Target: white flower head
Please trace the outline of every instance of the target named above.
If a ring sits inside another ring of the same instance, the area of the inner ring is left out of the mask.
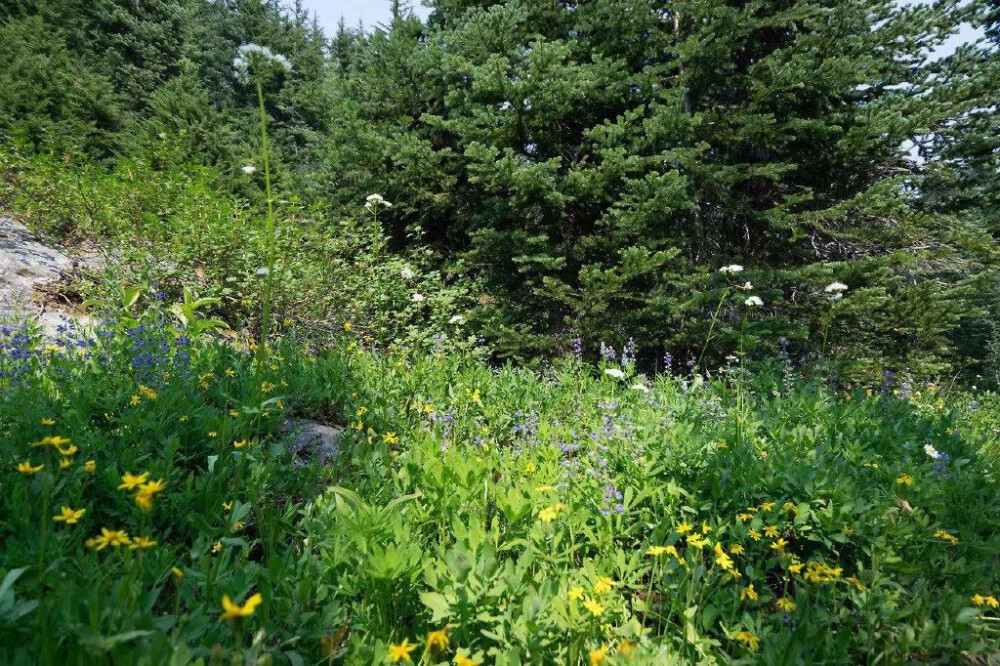
[[[731,265],[725,266],[719,269],[719,272],[726,274],[734,274],[742,272],[744,270],[743,265],[733,264]]]
[[[454,315],[449,319],[449,324],[464,324],[465,320],[464,316],[460,315]]]
[[[408,280],[414,278],[414,273],[412,269],[408,266],[404,266],[400,271],[400,276],[404,279]]]
[[[269,275],[270,271],[268,267],[262,267],[257,269],[256,274],[259,276],[263,277]]]
[[[385,200],[383,196],[379,194],[372,194],[366,197],[366,202],[365,207],[370,210],[375,210],[379,207],[391,208],[393,204]]]
[[[824,291],[828,293],[837,293],[845,291],[848,289],[848,286],[842,283],[838,282],[834,282],[826,286]]]
[[[424,301],[425,299],[424,295],[420,293],[414,293],[411,297],[411,301],[415,303],[420,303]]]
[[[745,305],[749,307],[762,307],[764,304],[760,298],[756,296],[751,296],[745,300]]]
[[[639,391],[643,393],[647,393],[651,390],[648,387],[641,383],[637,383],[630,388],[633,390]]]
[[[753,289],[753,285],[749,280],[739,287],[739,288],[746,291],[749,291]]]
[[[247,165],[242,167],[243,174],[244,173],[249,175],[256,172],[256,167],[252,165]]]
[[[244,82],[248,80],[251,70],[258,72],[269,67],[277,68],[288,72],[292,69],[291,64],[285,56],[274,53],[267,47],[251,43],[238,46],[236,57],[233,62],[234,72],[237,78]]]
[[[603,372],[607,375],[615,378],[620,379],[624,378],[625,374],[622,370],[614,368],[608,368]]]
[[[940,459],[942,455],[933,445],[929,444],[925,444],[923,448],[926,454],[930,457],[935,460]]]

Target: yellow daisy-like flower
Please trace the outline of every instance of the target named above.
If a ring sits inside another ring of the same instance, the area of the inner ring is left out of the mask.
[[[96,470],[96,462],[93,460],[89,460],[84,463],[84,468],[87,473],[94,473]]]
[[[233,525],[233,529],[237,531],[242,529],[246,526],[245,525],[244,523],[240,521],[236,521]]]
[[[735,555],[739,555],[743,553],[745,549],[741,544],[733,544],[729,550],[730,554]]]
[[[233,419],[237,418],[241,415],[240,414],[237,410],[233,409],[229,410],[229,414]]]
[[[679,534],[683,535],[689,533],[694,529],[692,525],[685,522],[682,522],[675,527],[675,531]]]
[[[64,506],[60,509],[60,514],[53,516],[53,520],[57,522],[63,522],[67,524],[76,524],[82,516],[86,513],[86,509],[74,510],[68,507]]]
[[[150,538],[144,536],[134,537],[129,547],[130,550],[145,550],[151,548],[157,544],[157,541],[149,539]]]
[[[762,530],[765,537],[771,538],[776,538],[779,533],[777,527],[773,526],[766,526]]]
[[[383,441],[388,444],[392,445],[397,444],[400,440],[398,436],[395,432],[387,432],[383,437]]]
[[[245,439],[242,440],[233,442],[233,446],[236,448],[242,448],[248,445],[249,441]]]
[[[795,562],[789,565],[788,569],[791,573],[796,575],[800,573],[803,569],[805,565],[801,562]]]
[[[231,511],[232,509],[233,503],[231,502],[225,502],[221,505],[225,511]]]
[[[434,631],[428,633],[426,641],[426,650],[429,651],[436,649],[443,651],[447,649],[450,643],[447,633],[448,627],[443,628],[445,629]]]
[[[759,508],[763,511],[769,511],[774,508],[775,504],[774,502],[765,502],[761,504]]]
[[[790,599],[783,597],[778,599],[775,603],[777,609],[783,612],[791,612],[795,610],[796,606],[795,602]]]
[[[590,666],[598,666],[605,662],[607,653],[609,648],[607,645],[603,645],[597,649],[593,649],[589,651],[589,662]]]
[[[759,646],[761,641],[760,638],[748,631],[741,631],[736,634],[735,639],[747,645],[750,649],[755,650]]]
[[[868,588],[855,576],[852,576],[844,579],[849,583],[858,591],[864,591]]]
[[[139,395],[133,395],[130,400],[130,404],[133,406],[139,405],[141,403],[141,399]]]
[[[651,546],[647,551],[647,556],[654,557],[659,557],[667,553],[667,547],[663,546]]]
[[[595,617],[599,617],[604,611],[604,606],[597,601],[593,599],[587,598],[583,603],[586,609]]]
[[[477,662],[470,658],[461,655],[457,655],[454,660],[454,666],[478,666]]]
[[[405,637],[401,644],[388,646],[389,651],[387,656],[390,662],[395,663],[402,661],[413,663],[409,654],[418,648],[418,644],[411,644]]]
[[[177,580],[183,579],[185,575],[184,573],[181,569],[177,567],[173,567],[171,570],[173,574]]]
[[[605,576],[602,576],[597,579],[593,589],[596,594],[606,594],[619,585],[619,583],[610,578]]]
[[[756,601],[759,596],[755,589],[753,584],[750,585],[742,589],[740,593],[740,599],[741,601],[749,599],[751,601]]]
[[[147,398],[147,399],[152,400],[156,399],[157,394],[154,390],[150,388],[140,384],[138,388],[139,392]]]
[[[29,461],[25,461],[18,464],[17,469],[20,473],[27,475],[31,475],[36,473],[40,471],[44,468],[44,465],[32,466]]]
[[[41,420],[41,424],[45,426],[50,426],[55,425],[56,421],[54,419],[50,418],[42,418]]]
[[[60,454],[66,457],[70,457],[79,451],[78,447],[74,445],[70,445],[65,447],[59,446],[55,447]]]
[[[701,528],[702,534],[706,535],[712,532],[712,528],[707,524],[707,521],[703,521],[702,524]]]
[[[769,545],[771,549],[779,552],[783,552],[788,543],[784,538],[780,538]]]
[[[214,438],[217,437],[217,431],[210,431],[207,433],[210,438]]]
[[[212,547],[211,551],[214,553],[219,553],[222,549],[222,545],[221,541],[217,541]]]
[[[907,474],[902,475],[896,479],[896,483],[900,485],[906,485],[908,486],[912,484],[914,480],[914,476]]]
[[[118,489],[128,490],[132,490],[140,486],[148,480],[150,474],[149,472],[145,472],[139,475],[135,475],[131,473],[127,473],[122,476],[122,482],[118,487]]]
[[[743,522],[747,522],[751,520],[752,520],[754,515],[750,513],[740,513],[739,515],[738,513],[738,518]]]
[[[236,372],[231,368],[226,368],[225,373],[227,376],[232,377],[236,375]]]
[[[760,541],[761,539],[761,535],[758,531],[754,530],[750,530],[749,532],[748,530],[748,536],[749,536],[756,541]]]
[[[709,544],[709,541],[700,535],[698,534],[693,534],[687,538],[687,544],[692,547],[698,548],[702,548]]]
[[[798,515],[799,511],[797,505],[790,501],[788,501],[783,504],[783,508],[785,511],[793,513],[794,515]]]
[[[584,589],[578,586],[574,586],[569,589],[568,595],[570,600],[579,600],[583,599],[584,595]]]
[[[953,545],[959,543],[959,539],[953,535],[943,530],[936,530],[933,535],[936,538],[940,539],[949,543]]]
[[[132,541],[124,530],[112,530],[102,527],[101,534],[86,541],[85,545],[90,548],[100,551],[109,546],[116,548],[123,545],[127,546]]]
[[[72,458],[64,458],[59,462],[60,469],[66,469],[72,466]]]
[[[221,602],[224,609],[220,619],[231,620],[237,620],[248,617],[254,614],[256,607],[262,603],[263,599],[261,593],[256,593],[247,599],[243,605],[234,604],[228,595],[224,595]]]
[[[994,609],[1000,608],[1000,602],[995,597],[977,594],[972,597],[972,601],[977,607],[988,606]]]

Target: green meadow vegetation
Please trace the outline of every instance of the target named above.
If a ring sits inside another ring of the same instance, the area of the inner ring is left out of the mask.
[[[1000,658],[1000,330],[997,251],[999,16],[995,0],[911,5],[877,2],[432,1],[426,21],[395,1],[389,25],[323,35],[302,4],[266,0],[10,1],[0,7],[0,210],[79,261],[43,294],[67,313],[55,330],[19,315],[0,315],[0,662],[7,664],[569,664],[993,664]],[[293,446],[305,421],[338,432],[332,460]],[[936,51],[962,29],[975,40],[946,54]]]

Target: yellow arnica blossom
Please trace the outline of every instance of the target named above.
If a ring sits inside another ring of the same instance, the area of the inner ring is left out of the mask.
[[[135,497],[136,504],[145,512],[151,511],[153,507],[153,500],[155,495],[163,491],[167,484],[161,479],[154,481],[150,481],[141,485]]]
[[[784,503],[783,508],[784,510],[792,513],[798,516],[799,510],[797,505],[790,501]]]
[[[901,476],[896,479],[896,483],[902,485],[911,485],[915,478],[911,475],[907,474]]]
[[[70,507],[62,506],[60,514],[53,516],[53,520],[57,522],[63,522],[67,524],[76,524],[82,516],[86,513],[86,509],[73,510]]]
[[[139,395],[133,395],[130,399],[130,404],[133,406],[139,405],[141,403],[141,399]]]
[[[754,514],[750,513],[740,513],[739,515],[738,513],[738,518],[743,522],[747,522],[753,519]]]
[[[477,663],[473,659],[459,655],[455,657],[454,662],[455,666],[478,666]]]
[[[716,564],[727,571],[731,571],[734,567],[734,562],[725,551],[721,543],[717,542],[714,548]]]
[[[84,468],[87,473],[94,473],[96,470],[96,462],[93,460],[89,460],[85,462]]]
[[[751,649],[756,649],[760,644],[760,638],[748,631],[741,631],[736,634],[735,638],[736,640],[745,644]]]
[[[242,440],[233,442],[233,446],[236,448],[242,448],[248,445],[249,441],[245,439]]]
[[[733,544],[729,550],[730,554],[734,555],[738,555],[743,553],[745,549],[741,544]]]
[[[748,536],[749,536],[756,541],[759,541],[761,538],[761,533],[755,530],[752,530],[748,531]]]
[[[647,551],[647,556],[654,557],[660,557],[668,552],[668,547],[662,546],[651,546]]]
[[[221,505],[225,511],[231,511],[233,505],[232,502],[225,502]]]
[[[229,411],[229,415],[233,418],[238,418],[240,414],[237,410],[233,409]]]
[[[134,537],[129,547],[130,550],[145,550],[151,548],[157,544],[157,541],[149,539],[150,538],[144,536]]]
[[[775,502],[765,502],[761,504],[759,508],[763,511],[770,511],[775,506]]]
[[[450,643],[447,633],[448,627],[443,629],[427,633],[426,648],[429,651],[433,649],[437,649],[443,651],[447,649]]]
[[[583,603],[585,607],[594,617],[598,617],[602,614],[604,610],[604,606],[597,601],[593,599],[587,598]]]
[[[701,529],[702,533],[707,535],[708,534],[712,532],[712,528],[707,524],[707,521],[703,521],[702,524]]]
[[[959,539],[953,535],[943,530],[936,530],[933,535],[934,537],[948,542],[954,545],[959,543]]]
[[[72,459],[68,458],[64,458],[59,462],[60,469],[67,469],[72,466]]]
[[[102,527],[100,535],[87,540],[84,544],[88,547],[99,551],[109,546],[117,548],[117,547],[130,544],[131,540],[126,532],[122,530],[112,530]]]
[[[234,604],[228,595],[224,595],[221,602],[224,610],[220,619],[235,620],[248,617],[254,614],[256,607],[262,603],[263,599],[261,593],[256,593],[247,599],[243,605]]]
[[[742,589],[740,593],[740,597],[741,601],[748,599],[751,601],[756,601],[759,596],[755,589],[753,584],[750,585]]]
[[[222,543],[217,541],[214,545],[213,543],[212,549],[211,549],[213,553],[217,553],[221,551],[222,549]]]
[[[147,481],[150,475],[150,472],[145,472],[139,475],[135,475],[131,473],[127,473],[121,477],[123,482],[117,487],[120,489],[129,490],[133,490]]]
[[[868,588],[855,576],[852,576],[844,579],[859,591],[864,591]]]
[[[775,603],[776,607],[781,611],[786,612],[790,612],[796,610],[796,604],[790,599],[783,597],[778,599]]]
[[[597,649],[593,649],[589,651],[589,662],[590,666],[598,666],[605,662],[607,653],[609,648],[607,645],[603,645]]]
[[[243,529],[246,525],[244,523],[240,521],[236,521],[233,525],[233,529],[238,531],[239,530]]]
[[[397,444],[400,440],[398,436],[395,432],[387,432],[383,437],[383,441],[388,444],[392,445]]]
[[[636,644],[628,640],[624,640],[617,646],[616,653],[617,655],[627,657],[631,657],[637,648]]]
[[[263,382],[261,385],[261,391],[266,394],[271,393],[276,388],[275,384],[268,382]]]
[[[567,506],[561,503],[557,503],[555,506],[542,509],[539,513],[539,519],[545,523],[551,523],[561,512],[566,510]]]
[[[33,447],[52,446],[58,448],[71,443],[71,439],[59,436],[47,436],[37,442],[32,443],[31,446]]]
[[[977,607],[988,606],[994,609],[1000,608],[1000,602],[994,596],[985,596],[977,594],[972,597],[972,601]]]
[[[675,527],[676,532],[683,535],[693,530],[693,526],[685,522],[682,522]]]
[[[813,583],[824,583],[831,582],[841,575],[842,571],[841,567],[832,568],[820,562],[809,562],[805,575],[806,580]]]
[[[177,567],[173,567],[171,570],[174,576],[179,580],[183,578],[184,578],[185,574],[184,573],[181,569]]]
[[[795,575],[799,574],[805,566],[803,562],[795,561],[787,567],[791,573]]]
[[[40,471],[44,468],[44,465],[32,466],[29,461],[25,461],[18,464],[17,469],[20,473],[28,475],[34,474]]]
[[[777,527],[773,526],[766,526],[762,530],[765,537],[771,538],[776,538],[779,533]]]
[[[56,421],[54,419],[48,418],[42,418],[41,420],[41,424],[46,426],[50,426],[55,425]]]
[[[698,548],[702,548],[709,545],[709,541],[700,535],[698,534],[693,534],[687,538],[687,544],[692,547]]]
[[[771,549],[779,552],[783,552],[788,543],[784,538],[780,538],[772,543],[770,546]]]
[[[409,640],[404,638],[401,644],[389,646],[388,658],[390,662],[395,663],[402,661],[412,663],[410,653],[417,649],[418,645],[409,643]]]
[[[150,400],[156,399],[157,393],[152,389],[141,384],[138,388],[139,392]]]
[[[61,446],[56,447],[56,448],[60,454],[66,457],[70,457],[79,451],[78,447],[74,445],[70,445],[65,448]]]
[[[606,594],[619,585],[619,583],[610,578],[605,576],[600,576],[597,580],[593,588],[596,594]]]
[[[571,600],[581,600],[584,596],[584,592],[583,587],[575,586],[570,588],[568,595]]]

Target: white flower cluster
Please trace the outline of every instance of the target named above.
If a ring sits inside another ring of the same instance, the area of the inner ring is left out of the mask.
[[[625,377],[625,373],[621,370],[613,368],[604,369],[604,373],[607,375],[617,379],[621,379]]]
[[[925,444],[923,448],[926,454],[931,458],[936,460],[942,458],[942,454],[931,444]]]
[[[830,297],[834,301],[841,299],[844,291],[848,290],[848,286],[839,282],[833,282],[823,289]]]
[[[251,175],[257,171],[256,167],[252,165],[247,165],[242,167],[243,174],[244,173],[248,175]]]
[[[756,296],[751,296],[745,300],[745,305],[749,307],[761,307],[764,305],[763,300]]]
[[[743,265],[733,264],[731,265],[725,266],[719,269],[719,272],[725,274],[734,274],[742,272],[744,269]]]
[[[237,78],[245,81],[252,69],[258,69],[267,64],[271,64],[289,73],[292,69],[291,63],[284,55],[274,53],[267,47],[252,43],[248,43],[238,47],[236,57],[233,62],[234,72]]]
[[[393,204],[389,202],[380,194],[372,194],[366,197],[366,201],[365,208],[369,210],[374,210],[377,212],[378,207],[391,208]]]

